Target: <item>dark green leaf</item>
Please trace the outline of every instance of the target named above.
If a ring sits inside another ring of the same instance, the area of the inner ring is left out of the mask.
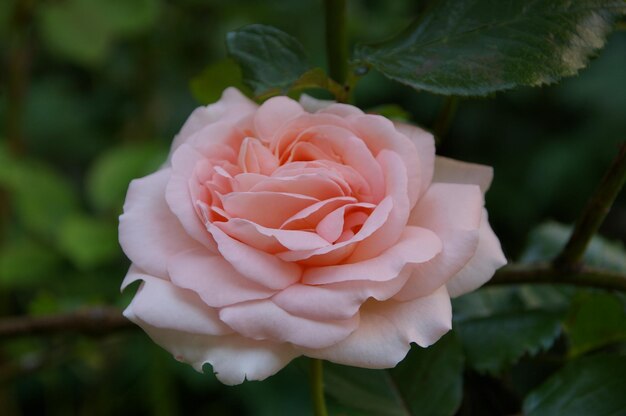
[[[303,47],[297,39],[282,31],[270,26],[255,24],[228,33],[226,41],[228,51],[230,55],[242,68],[243,78],[244,83],[250,87],[256,96],[276,93],[286,94],[292,85],[302,77],[311,67],[308,61]]]
[[[572,231],[572,227],[553,222],[548,222],[538,227],[531,232],[528,246],[521,257],[521,261],[528,263],[550,260],[555,257],[566,243]],[[620,242],[611,242],[599,236],[594,236],[587,249],[584,256],[584,261],[587,265],[600,267],[620,272],[626,272],[626,251]]]
[[[554,312],[540,311],[523,311],[503,313],[477,318],[469,319],[460,323],[457,328],[469,364],[479,372],[497,373],[506,367],[514,363],[525,354],[535,354],[550,347],[561,332],[560,314]]]
[[[626,404],[626,358],[622,356],[595,356],[570,363],[528,396],[524,402],[524,414],[528,416],[553,415],[584,416],[610,416],[623,414]]]
[[[450,333],[432,346],[425,349],[413,346],[406,358],[392,370],[371,370],[333,365],[325,365],[325,385],[328,395],[334,398],[345,413],[387,416],[396,415],[453,415],[459,407],[462,396],[462,382],[463,358],[460,346],[454,333]]]
[[[536,86],[553,82],[564,76],[572,75],[585,66],[590,56],[604,45],[606,35],[612,28],[617,17],[626,11],[624,0],[564,0],[542,1],[511,0],[507,1],[479,0],[441,0],[425,12],[410,28],[391,40],[380,44],[358,47],[356,53],[359,60],[374,67],[388,77],[416,88],[443,94],[466,95],[482,95],[523,85]]]
[[[241,70],[235,62],[230,59],[223,59],[212,64],[207,67],[198,75],[191,80],[190,85],[191,91],[195,99],[202,104],[208,104],[216,102],[221,96],[223,90],[230,86],[235,87],[245,92],[246,88],[243,84]]]
[[[87,177],[87,185],[88,195],[94,206],[101,210],[115,210],[120,211],[131,179],[142,177],[156,170],[165,161],[167,150],[150,142],[129,145],[124,145],[112,148],[98,159],[92,167]]]
[[[626,312],[623,305],[616,296],[604,293],[595,293],[591,294],[583,294],[573,303],[571,314],[566,322],[565,329],[570,341],[570,355],[579,355],[599,347],[620,341],[626,340]]]

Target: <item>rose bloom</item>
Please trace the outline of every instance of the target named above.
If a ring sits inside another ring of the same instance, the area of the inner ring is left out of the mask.
[[[190,363],[200,372],[207,362],[225,385],[264,379],[280,370],[295,357],[302,355],[370,369],[393,367],[405,357],[412,342],[426,348],[451,329],[451,299],[483,285],[505,261],[498,239],[490,228],[484,207],[484,193],[492,180],[492,168],[435,156],[433,135],[419,128],[365,113],[351,105],[323,102],[304,96],[300,103],[285,97],[274,97],[259,106],[230,87],[217,103],[194,110],[174,140],[168,160],[159,171],[130,183],[119,228],[120,244],[132,263],[122,287],[141,279],[141,285],[124,314],[179,360]]]

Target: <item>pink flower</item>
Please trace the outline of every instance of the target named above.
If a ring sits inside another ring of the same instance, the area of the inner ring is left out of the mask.
[[[162,169],[130,184],[119,229],[120,243],[132,263],[122,288],[139,279],[143,282],[124,314],[144,329],[155,342],[200,371],[204,363],[210,363],[218,378],[226,384],[265,379],[300,354],[364,368],[391,368],[404,358],[412,341],[423,347],[431,345],[452,327],[450,298],[478,288],[506,261],[487,220],[483,196],[492,179],[492,168],[436,157],[432,135],[417,127],[393,123],[382,116],[368,115],[350,105],[330,104],[312,113],[305,110],[321,103],[306,97],[303,105],[286,97],[275,97],[258,106],[231,87],[216,104],[195,109],[174,141],[168,162]]]

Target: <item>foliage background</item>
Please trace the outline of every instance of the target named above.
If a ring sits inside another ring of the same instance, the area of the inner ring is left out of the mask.
[[[3,61],[0,88],[0,316],[51,314],[93,305],[127,305],[132,291],[119,295],[119,286],[129,264],[117,244],[117,223],[128,182],[157,168],[164,159],[171,139],[195,106],[217,99],[223,87],[233,82],[233,66],[225,60],[225,33],[249,23],[272,24],[301,40],[314,64],[325,67],[322,4],[316,0],[227,1],[213,0],[3,0],[0,4],[0,49]],[[567,237],[566,229],[549,221],[572,224],[626,135],[626,30],[611,33],[605,48],[580,75],[545,88],[524,88],[479,99],[462,99],[449,130],[437,149],[440,154],[495,167],[495,181],[486,199],[491,221],[509,259],[538,260],[554,254]],[[174,360],[137,329],[96,337],[65,334],[0,340],[0,415],[134,414],[235,415],[306,414],[310,406],[306,381],[306,360],[300,359],[266,382],[248,382],[238,387],[222,387],[210,373],[203,376]],[[506,339],[520,330],[507,324],[474,330],[462,320],[472,318],[477,302],[489,305],[491,313],[510,312],[512,298],[518,310],[553,311],[561,315],[555,322],[541,314],[538,321],[548,326],[528,348],[497,359],[500,350],[488,351],[488,346],[465,344],[464,398],[458,414],[512,414],[520,412],[524,396],[570,359],[592,352],[596,356],[625,352],[626,320],[624,297],[587,290],[521,288],[489,289],[454,304],[458,314],[457,336],[463,341],[493,330]],[[402,107],[384,109],[431,129],[445,101],[441,96],[416,91],[371,72],[358,83],[354,104],[367,110],[394,103]],[[350,2],[350,39],[363,42],[378,40],[396,33],[424,9],[424,2],[357,0]],[[612,243],[597,242],[590,260],[625,272],[626,260],[620,244],[626,239],[626,195],[619,197],[601,231]],[[579,326],[608,320],[613,323],[600,335]],[[335,405],[344,406],[350,399],[339,397]],[[429,381],[438,383],[437,371]],[[479,355],[485,347],[491,356]]]

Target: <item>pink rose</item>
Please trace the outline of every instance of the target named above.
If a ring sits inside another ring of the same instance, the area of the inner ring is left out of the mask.
[[[162,169],[130,184],[119,229],[120,242],[132,265],[121,287],[138,280],[144,281],[124,314],[144,329],[156,343],[199,370],[209,362],[220,381],[231,384],[267,378],[300,354],[343,364],[371,368],[391,368],[405,357],[412,341],[426,348],[451,328],[451,298],[480,287],[506,260],[487,220],[483,196],[492,179],[492,168],[436,157],[432,135],[414,126],[393,123],[382,116],[368,115],[352,105],[321,103],[306,96],[302,104],[285,97],[275,97],[258,106],[231,87],[217,103],[194,110],[174,141],[168,162]]]

